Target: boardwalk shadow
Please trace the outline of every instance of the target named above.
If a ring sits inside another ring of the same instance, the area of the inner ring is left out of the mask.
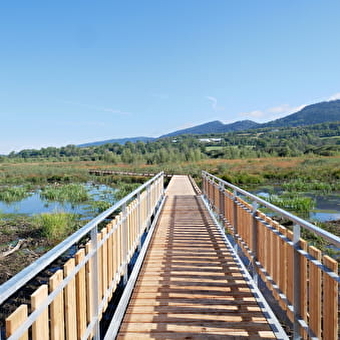
[[[275,338],[272,333],[239,268],[228,251],[220,234],[206,210],[200,198],[196,196],[174,196],[169,198],[166,210],[169,215],[162,230],[166,233],[160,273],[156,285],[143,286],[139,288],[155,293],[156,301],[153,308],[154,312],[149,332],[150,337],[156,339],[240,339]]]

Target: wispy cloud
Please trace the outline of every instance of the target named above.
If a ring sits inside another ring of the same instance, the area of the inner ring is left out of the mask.
[[[334,94],[328,98],[328,101],[331,101],[340,99],[340,92]]]
[[[207,99],[211,102],[211,106],[214,112],[220,111],[224,111],[224,107],[218,106],[218,101],[216,97],[210,96],[206,96],[206,100]]]
[[[216,111],[217,104],[217,100],[216,98],[211,96],[207,96],[206,98],[210,101],[211,101],[211,105],[214,111],[215,109]]]
[[[118,110],[110,108],[103,108],[102,111],[105,112],[113,113],[115,114],[126,115],[130,114],[129,112]]]
[[[102,107],[103,106],[91,105],[82,103],[74,101],[63,101],[63,103],[85,108],[95,111],[99,112],[103,112],[121,115],[127,115],[132,113],[126,111],[114,108]]]
[[[304,108],[306,105],[295,106],[291,106],[288,104],[284,104],[277,106],[268,108],[263,110],[255,110],[253,111],[240,113],[240,116],[246,117],[252,119],[258,119],[262,121],[262,122],[267,121],[274,120],[285,116],[298,111]]]

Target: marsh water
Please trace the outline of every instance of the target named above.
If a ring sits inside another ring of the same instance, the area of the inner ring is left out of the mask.
[[[300,216],[308,220],[312,223],[316,221],[321,222],[336,220],[340,220],[340,192],[334,192],[330,193],[306,193],[302,196],[309,197],[314,200],[315,204],[313,209],[306,215]],[[259,187],[259,188],[251,190],[250,192],[264,199],[270,195],[274,193],[279,196],[282,194],[282,190],[280,187],[272,188],[262,187],[264,188]],[[302,214],[296,213],[297,216]]]
[[[76,203],[49,201],[41,198],[40,193],[40,189],[31,193],[29,197],[17,202],[7,203],[0,201],[0,212],[11,214],[24,214],[31,215],[43,213],[58,212],[69,212],[79,214],[86,218],[94,217],[98,214],[91,207],[90,202]],[[304,218],[312,222],[317,221],[323,222],[340,219],[340,192],[319,194],[307,193],[304,195],[310,197],[315,201],[315,206]],[[86,183],[85,186],[91,197],[91,200],[96,201],[100,200],[114,204],[114,193],[117,189],[101,184]],[[267,197],[273,193],[279,195],[282,191],[280,187],[260,187],[248,191],[263,198]]]
[[[7,214],[23,214],[32,215],[44,213],[61,212],[68,212],[82,215],[85,218],[95,217],[98,213],[94,211],[89,201],[80,203],[59,202],[42,199],[40,195],[40,189],[32,192],[28,197],[20,201],[9,203],[7,203],[0,201],[0,212]],[[114,204],[114,192],[117,190],[105,185],[90,183],[84,184],[91,197],[91,201],[99,201],[99,200]]]

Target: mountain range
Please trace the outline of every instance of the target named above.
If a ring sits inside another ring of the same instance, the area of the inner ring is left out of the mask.
[[[124,144],[129,141],[132,142],[142,141],[144,142],[151,141],[162,138],[171,137],[190,134],[195,135],[204,134],[225,133],[259,128],[272,127],[290,127],[303,126],[336,121],[340,121],[340,100],[336,100],[332,101],[322,102],[306,106],[299,111],[282,118],[265,123],[260,124],[250,120],[239,121],[229,124],[224,124],[219,121],[213,121],[185,129],[175,131],[171,133],[163,135],[157,138],[147,137],[138,137],[115,139],[100,141],[78,145],[80,147],[97,146],[110,143],[115,143]]]

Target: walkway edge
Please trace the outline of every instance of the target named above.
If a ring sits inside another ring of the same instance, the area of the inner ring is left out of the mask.
[[[200,197],[212,218],[223,238],[229,251],[233,255],[235,262],[237,262],[243,272],[243,274],[247,281],[249,287],[260,307],[262,311],[267,317],[268,323],[271,328],[277,339],[289,340],[289,338],[279,322],[271,308],[267,302],[251,276],[230,242],[225,233],[222,226],[218,221],[215,215],[211,209],[207,201],[205,200],[203,194]]]
[[[147,251],[162,209],[163,206],[167,198],[164,196],[159,206],[156,214],[147,236],[134,266],[123,293],[113,317],[103,340],[113,340],[115,339],[120,327],[126,311],[131,296],[141,268]]]

